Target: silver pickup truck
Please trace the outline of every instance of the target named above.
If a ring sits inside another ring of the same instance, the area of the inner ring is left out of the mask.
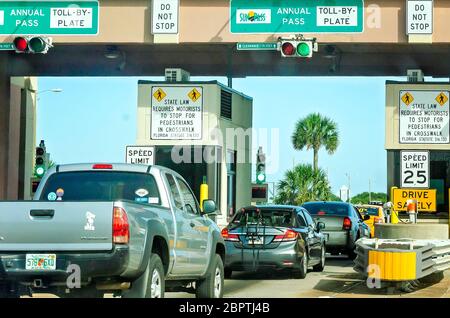
[[[194,195],[184,179],[174,171],[158,166],[119,164],[76,164],[72,165],[59,165],[50,169],[41,181],[33,201],[0,201],[0,297],[16,297],[42,292],[55,294],[61,297],[102,297],[106,293],[124,297],[149,298],[164,297],[164,291],[191,291],[201,298],[220,298],[223,294],[225,245],[218,227],[208,216],[217,210],[213,200],[204,200],[202,212]]]

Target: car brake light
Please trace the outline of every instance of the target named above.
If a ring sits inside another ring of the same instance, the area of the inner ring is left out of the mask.
[[[383,219],[378,217],[375,217],[374,219],[374,223],[383,223]]]
[[[237,234],[229,233],[229,232],[228,228],[224,228],[221,232],[222,236],[223,237],[225,241],[232,241],[236,242],[239,241],[239,236]]]
[[[288,229],[284,234],[280,235],[276,235],[273,240],[273,242],[279,242],[283,241],[284,242],[289,241],[293,241],[297,239],[298,235],[299,234],[295,231],[291,229]]]
[[[346,230],[350,230],[352,225],[352,222],[350,218],[348,217],[344,217],[343,224],[343,229]]]
[[[320,211],[316,214],[319,215],[324,215],[327,214],[323,211]]]
[[[117,244],[127,244],[129,241],[130,234],[129,229],[129,224],[127,215],[124,209],[123,209],[119,207],[114,207],[113,212],[113,242]]]
[[[94,169],[113,169],[113,168],[112,164],[95,164],[91,167]]]

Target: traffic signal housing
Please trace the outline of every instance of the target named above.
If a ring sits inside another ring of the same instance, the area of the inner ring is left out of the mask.
[[[262,150],[262,147],[259,147],[257,155],[256,170],[256,183],[259,184],[264,184],[266,181],[266,171],[265,155]]]
[[[26,53],[41,54],[45,54],[48,52],[49,48],[53,47],[52,42],[52,38],[43,36],[17,36],[13,41],[14,48],[16,53]]]
[[[47,158],[45,145],[43,139],[37,148],[36,146],[35,153],[35,176],[38,178],[42,178],[44,175],[47,169]]]
[[[310,41],[303,41],[292,40],[288,41],[282,41],[281,44],[281,53],[282,57],[299,57],[308,58],[312,57],[313,51],[313,43]]]

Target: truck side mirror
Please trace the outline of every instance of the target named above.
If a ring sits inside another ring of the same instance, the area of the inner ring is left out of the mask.
[[[206,199],[208,200],[204,200],[202,204],[203,208],[203,214],[211,214],[216,212],[217,208],[214,200],[212,200]]]

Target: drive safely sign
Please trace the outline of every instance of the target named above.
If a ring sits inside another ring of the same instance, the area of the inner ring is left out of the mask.
[[[419,212],[436,212],[436,189],[428,189],[424,190],[412,189],[393,189],[393,197],[392,201],[394,205],[394,209],[397,211],[407,211],[407,200],[417,200],[417,206]]]

